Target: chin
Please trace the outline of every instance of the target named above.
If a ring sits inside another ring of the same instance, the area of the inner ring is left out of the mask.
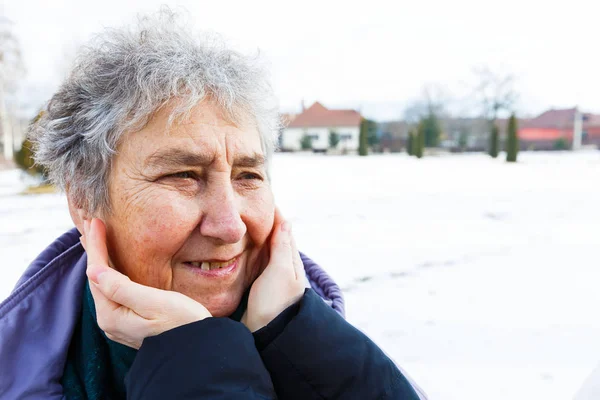
[[[235,312],[242,298],[243,291],[237,291],[233,292],[228,292],[208,297],[204,296],[192,296],[193,299],[199,302],[206,307],[213,317],[228,317]]]

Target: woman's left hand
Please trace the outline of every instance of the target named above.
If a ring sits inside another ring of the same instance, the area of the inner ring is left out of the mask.
[[[87,275],[90,281],[90,287],[95,303],[98,325],[106,334],[109,339],[138,350],[146,337],[154,336],[174,328],[210,317],[210,313],[203,305],[180,293],[152,288],[132,282],[128,277],[120,273],[109,266],[105,226],[99,219],[92,219],[91,223],[86,220],[84,224],[84,235],[81,239],[88,256]]]
[[[271,238],[269,263],[261,274],[252,285],[249,295],[247,309],[241,320],[251,332],[255,332],[269,323],[288,307],[300,300],[305,290],[306,281],[304,267],[292,235],[290,223],[284,220],[280,212],[276,208],[273,231]]]

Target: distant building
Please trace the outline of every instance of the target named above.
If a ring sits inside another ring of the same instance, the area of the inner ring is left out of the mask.
[[[490,123],[483,118],[457,117],[442,116],[438,119],[441,129],[439,147],[451,151],[486,151],[489,145]],[[417,129],[417,124],[409,124],[403,120],[383,122],[379,124],[380,142],[381,150],[395,152],[406,150],[406,146],[409,132]],[[496,124],[499,128],[501,144],[504,141],[507,119],[497,119]]]
[[[549,150],[553,149],[557,141],[562,139],[567,141],[570,147],[573,140],[574,134],[576,117],[581,118],[582,134],[582,144],[600,146],[600,115],[596,115],[588,113],[580,113],[577,108],[572,108],[568,109],[552,109],[545,112],[536,117],[526,121],[520,124],[518,134],[522,149],[543,150]]]
[[[279,151],[283,150],[283,139],[284,135],[283,134],[285,130],[289,125],[296,117],[299,114],[289,113],[281,113],[280,116],[281,127],[279,132],[278,139],[278,149]]]
[[[441,120],[443,131],[442,137],[440,143],[440,147],[453,151],[484,151],[489,147],[490,122],[482,118],[452,118],[448,117]],[[503,121],[497,119],[496,123],[499,129],[501,133]]]
[[[383,152],[399,152],[406,148],[409,127],[407,123],[403,121],[388,121],[379,123],[379,131],[380,147]]]
[[[600,149],[600,115],[594,114],[584,114],[583,119],[583,145],[593,145]]]
[[[305,135],[311,138],[312,149],[316,151],[326,151],[329,147],[329,137],[331,132],[336,132],[339,136],[340,140],[337,146],[338,150],[354,152],[358,150],[360,126],[362,117],[356,110],[342,109],[328,109],[318,102],[317,102],[299,114],[294,116],[287,114],[282,115],[284,127],[281,133],[279,144],[282,151],[297,151],[302,149],[301,142]]]

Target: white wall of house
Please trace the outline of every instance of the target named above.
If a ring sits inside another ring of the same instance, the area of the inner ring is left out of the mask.
[[[325,127],[315,127],[313,128],[306,128],[305,130],[307,135],[311,137],[312,141],[311,142],[313,150],[327,150],[329,146],[329,128]]]
[[[281,141],[281,149],[287,151],[297,151],[301,150],[301,140],[304,134],[304,128],[285,128],[283,131]]]
[[[311,136],[312,140],[312,148],[316,150],[327,150],[329,147],[329,134],[332,129],[340,135],[340,141],[337,148],[352,151],[356,151],[359,146],[359,127],[312,127],[308,128],[287,128],[283,130],[281,145],[282,150],[291,151],[297,151],[301,150],[301,142],[302,138],[305,134]]]
[[[359,140],[360,128],[357,126],[353,127],[344,127],[336,128],[335,130],[340,136],[340,141],[337,147],[339,149],[351,151],[357,151],[359,147]]]

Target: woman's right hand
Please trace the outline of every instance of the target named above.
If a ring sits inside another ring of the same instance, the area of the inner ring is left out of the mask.
[[[183,325],[201,320],[213,316],[203,305],[180,293],[153,288],[133,282],[127,277],[109,266],[108,253],[106,243],[106,231],[103,222],[98,219],[84,222],[84,234],[81,241],[87,253],[87,275],[90,281],[90,287],[95,303],[98,325],[106,334],[109,339],[139,350],[144,339]]]

